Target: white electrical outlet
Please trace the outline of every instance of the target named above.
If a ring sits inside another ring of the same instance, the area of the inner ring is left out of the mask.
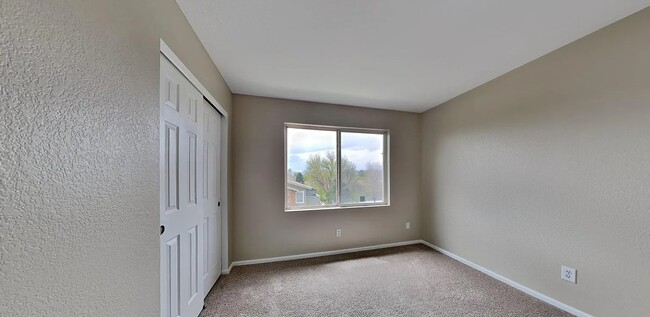
[[[410,229],[411,227],[411,223],[410,222],[406,222],[405,227],[406,229]]]
[[[341,237],[342,235],[342,230],[340,229],[336,229],[336,237]]]
[[[562,279],[575,284],[577,283],[576,274],[576,270],[573,268],[565,266],[561,266],[561,277]]]

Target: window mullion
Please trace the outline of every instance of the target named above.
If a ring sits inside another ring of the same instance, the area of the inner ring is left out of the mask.
[[[390,142],[388,133],[384,133],[383,138],[383,201],[385,204],[389,204],[390,188],[390,178],[389,171],[390,173],[389,167],[390,163],[389,148],[389,142]]]
[[[337,129],[337,161],[336,168],[337,166],[337,206],[341,206],[341,152],[341,130]]]

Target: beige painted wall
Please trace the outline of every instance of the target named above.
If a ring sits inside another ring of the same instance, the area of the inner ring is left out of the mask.
[[[10,316],[159,316],[159,276],[158,147],[159,40],[161,36],[226,109],[231,110],[231,93],[174,1],[170,0],[129,1],[125,0],[85,1],[0,0],[0,177],[0,315]]]
[[[428,241],[528,287],[596,316],[650,316],[650,308],[650,106],[650,8],[640,12],[424,113],[422,120],[422,163],[423,235]],[[560,281],[560,267],[563,263],[578,268],[578,285]]]
[[[233,95],[233,107],[236,120],[233,128],[234,208],[234,238],[235,260],[247,260],[404,241],[420,238],[419,211],[419,188],[420,142],[419,114],[302,102],[269,98]],[[322,211],[284,212],[284,122],[390,129],[391,137],[391,207],[384,207]],[[342,228],[342,237],[335,238],[335,228]],[[407,221],[413,223],[410,230],[404,229]]]

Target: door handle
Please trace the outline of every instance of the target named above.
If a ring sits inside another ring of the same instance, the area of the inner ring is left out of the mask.
[[[163,234],[165,230],[165,226],[163,225],[161,225],[160,228],[160,235],[161,235]]]
[[[220,200],[217,205],[219,208],[221,204]]]

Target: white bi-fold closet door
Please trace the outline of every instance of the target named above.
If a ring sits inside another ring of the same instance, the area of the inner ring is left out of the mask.
[[[160,253],[161,316],[170,317],[196,317],[202,309],[205,296],[220,275],[221,267],[220,178],[220,148],[221,115],[208,103],[204,100],[203,96],[179,70],[161,54],[160,61],[160,217],[161,222]]]
[[[222,227],[221,204],[220,200],[221,190],[221,128],[222,116],[204,99],[203,104],[203,178],[203,210],[202,231],[204,235],[203,251],[204,257],[203,273],[204,293],[205,297],[217,280],[221,273],[222,269],[221,246]]]

